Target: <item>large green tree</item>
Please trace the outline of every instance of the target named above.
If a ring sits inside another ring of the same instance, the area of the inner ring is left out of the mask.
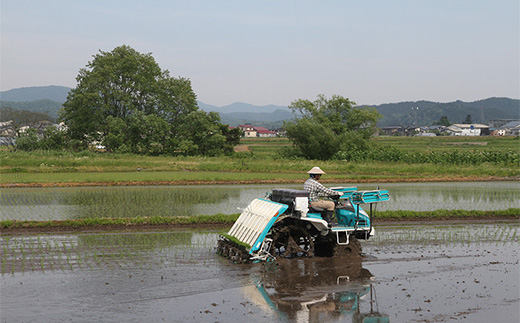
[[[337,95],[328,100],[324,95],[319,95],[315,101],[299,99],[291,103],[289,107],[295,116],[295,120],[284,124],[288,138],[292,141],[295,153],[308,159],[328,160],[340,151],[368,149],[367,141],[374,132],[380,115],[374,108],[364,107],[355,107],[355,103],[346,98]]]
[[[230,145],[236,144],[236,134],[221,130],[220,118],[206,113],[198,109],[196,98],[189,79],[170,77],[169,71],[161,69],[151,54],[141,54],[129,46],[123,45],[109,52],[100,51],[86,67],[81,69],[77,78],[77,87],[71,90],[60,116],[68,127],[71,138],[80,140],[85,147],[95,142],[100,142],[110,151],[132,152],[142,154],[209,154],[214,155],[230,151]],[[202,135],[192,133],[199,131],[203,133],[211,132],[218,136],[225,136],[224,140],[208,149],[200,149],[207,144],[196,139],[204,140]],[[193,114],[211,119],[214,123],[207,129],[200,125]]]

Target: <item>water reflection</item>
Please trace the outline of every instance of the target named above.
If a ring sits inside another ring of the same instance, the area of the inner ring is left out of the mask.
[[[294,188],[301,188],[302,185],[228,185],[226,186],[167,186],[121,187],[57,188],[18,188],[0,189],[0,220],[59,220],[98,217],[129,217],[210,215],[219,213],[228,214],[238,213],[254,198],[263,197],[272,189],[277,187]],[[489,210],[516,208],[520,205],[520,182],[485,182],[483,183],[397,183],[356,185],[360,190],[369,190],[378,187],[389,190],[392,197],[390,201],[378,205],[378,210],[402,210],[425,211],[440,209]],[[337,186],[356,186],[354,183],[344,183]]]
[[[196,206],[211,206],[232,199],[237,199],[240,194],[236,188],[222,189],[200,189],[200,187],[176,187],[152,186],[148,187],[97,187],[75,188],[0,189],[0,219],[33,220],[55,220],[93,218],[122,218],[164,216],[184,216],[220,213],[216,212],[200,213]]]
[[[372,280],[372,275],[369,270],[363,267],[360,258],[318,258],[291,260],[284,260],[275,264],[266,265],[257,283],[253,286],[244,287],[244,293],[248,299],[284,321],[299,322],[348,321],[353,322],[389,322],[389,316],[378,312]]]
[[[515,222],[508,224],[467,224],[463,226],[430,225],[378,227],[375,238],[363,243],[364,254],[369,255],[361,261],[349,261],[344,258],[322,258],[283,260],[276,266],[265,267],[261,264],[237,265],[215,254],[218,232],[210,231],[89,233],[24,235],[0,234],[0,291],[4,296],[0,304],[3,321],[44,322],[64,322],[74,318],[75,322],[107,321],[120,322],[329,322],[388,322],[391,315],[393,322],[432,322],[458,320],[475,322],[497,320],[518,323],[519,258],[518,238],[519,224]]]

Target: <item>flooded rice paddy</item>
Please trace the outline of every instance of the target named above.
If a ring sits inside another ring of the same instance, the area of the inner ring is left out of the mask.
[[[186,231],[106,232],[20,235],[3,233],[0,237],[1,265],[0,292],[0,322],[188,322],[365,322],[377,318],[381,322],[485,322],[494,321],[519,322],[519,290],[519,223],[443,225],[439,224],[376,226],[376,235],[373,240],[362,242],[364,254],[361,262],[346,258],[318,258],[283,260],[270,264],[235,265],[215,254],[216,240],[221,230]]]
[[[211,215],[219,213],[228,214],[238,213],[254,198],[263,197],[272,189],[273,185],[235,185],[231,186],[218,185],[214,186],[165,186],[52,188],[9,188],[0,189],[0,220],[34,220],[38,221],[109,217],[170,216]],[[378,187],[390,190],[391,200],[377,206],[378,210],[399,210],[428,211],[440,209],[483,210],[501,210],[511,208],[517,208],[520,204],[520,182],[491,182],[465,183],[400,183],[370,184],[356,185],[361,190],[370,190]],[[278,185],[287,188],[301,188],[303,185]],[[340,186],[352,187],[356,184],[345,183]]]

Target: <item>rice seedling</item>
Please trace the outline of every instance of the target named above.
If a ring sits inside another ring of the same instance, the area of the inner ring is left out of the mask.
[[[441,225],[432,226],[426,225],[417,225],[412,227],[378,226],[376,230],[376,235],[368,243],[384,249],[387,245],[403,243],[420,244],[429,244],[437,242],[448,245],[469,245],[481,242],[495,241],[498,243],[508,243],[512,242],[517,243],[519,239],[515,238],[520,227],[516,224],[486,225],[473,225],[470,224],[461,226]]]
[[[249,186],[230,187],[200,186],[180,187],[149,186],[151,187],[106,187],[70,188],[10,189],[0,189],[0,196],[8,203],[0,208],[0,218],[3,227],[13,226],[13,220],[56,221],[84,219],[94,225],[98,224],[95,219],[112,219],[116,225],[116,219],[139,218],[135,220],[156,224],[165,224],[165,218],[183,216],[190,217],[199,214],[209,214],[220,212],[227,214],[235,213],[237,207],[243,207],[250,199],[264,195],[273,186],[247,187]],[[387,184],[382,187],[390,190],[392,197],[390,201],[377,207],[381,211],[426,211],[442,209],[451,210],[491,210],[517,208],[520,195],[517,183],[513,182],[490,183],[422,184]],[[360,189],[373,189],[375,185],[360,185]],[[189,218],[186,222],[197,223],[196,218]]]

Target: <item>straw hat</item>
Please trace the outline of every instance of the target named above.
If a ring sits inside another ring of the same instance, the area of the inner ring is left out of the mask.
[[[310,174],[327,174],[319,167],[313,167],[313,168],[306,173]]]

